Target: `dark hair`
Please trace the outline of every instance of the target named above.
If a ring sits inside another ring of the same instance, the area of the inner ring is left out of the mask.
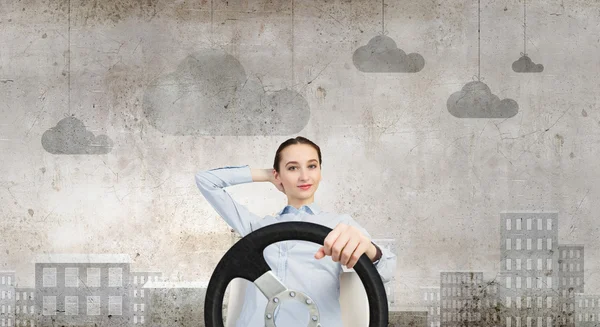
[[[319,165],[323,164],[322,163],[321,151],[318,145],[306,138],[301,136],[296,136],[298,137],[288,139],[279,146],[276,152],[273,167],[279,174],[279,164],[281,160],[281,152],[287,147],[294,144],[306,144],[312,146],[316,150],[318,155]]]

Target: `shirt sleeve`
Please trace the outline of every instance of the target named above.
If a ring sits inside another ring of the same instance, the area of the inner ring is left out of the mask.
[[[221,217],[225,220],[227,224],[243,237],[252,232],[252,224],[261,218],[250,211],[243,205],[234,200],[224,188],[235,185],[252,182],[252,178],[251,171],[248,165],[242,166],[231,166],[202,171],[198,172],[195,176],[197,186],[205,198]]]
[[[381,246],[375,242],[374,243],[378,245],[382,252],[382,256],[375,266],[380,275],[382,279],[383,283],[387,283],[391,281],[394,277],[396,269],[397,258],[396,255],[386,248]],[[353,218],[348,215],[344,215],[347,217],[347,223],[352,226],[357,228],[366,236],[371,240],[371,235],[357,222]]]

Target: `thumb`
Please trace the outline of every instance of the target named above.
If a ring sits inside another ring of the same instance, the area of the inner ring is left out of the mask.
[[[323,259],[321,258],[325,257],[324,247],[321,247],[316,253],[314,257],[317,259]]]

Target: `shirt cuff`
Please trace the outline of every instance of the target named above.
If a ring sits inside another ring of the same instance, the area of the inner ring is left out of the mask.
[[[375,247],[376,249],[376,254],[374,259],[372,263],[375,265],[377,265],[379,263],[382,256],[382,252],[381,250],[375,243],[371,242]]]

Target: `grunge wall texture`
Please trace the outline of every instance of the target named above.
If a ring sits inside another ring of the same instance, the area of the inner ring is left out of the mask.
[[[314,140],[323,150],[323,179],[316,201],[326,210],[349,213],[377,238],[393,239],[398,261],[394,290],[398,309],[423,309],[422,288],[440,286],[441,272],[482,271],[485,280],[498,280],[507,269],[501,236],[505,215],[519,218],[519,212],[555,212],[557,234],[554,246],[582,245],[585,249],[584,293],[600,294],[600,243],[598,239],[600,203],[600,149],[600,2],[591,0],[499,1],[370,1],[360,0],[278,1],[165,1],[1,0],[0,7],[0,270],[13,271],[18,288],[35,287],[35,258],[41,254],[82,253],[129,255],[132,271],[153,271],[172,281],[207,281],[216,263],[232,243],[230,230],[198,192],[193,177],[198,170],[236,164],[268,169],[278,144],[298,134]],[[285,205],[285,197],[269,184],[257,183],[229,188],[232,195],[259,215],[274,214]]]

